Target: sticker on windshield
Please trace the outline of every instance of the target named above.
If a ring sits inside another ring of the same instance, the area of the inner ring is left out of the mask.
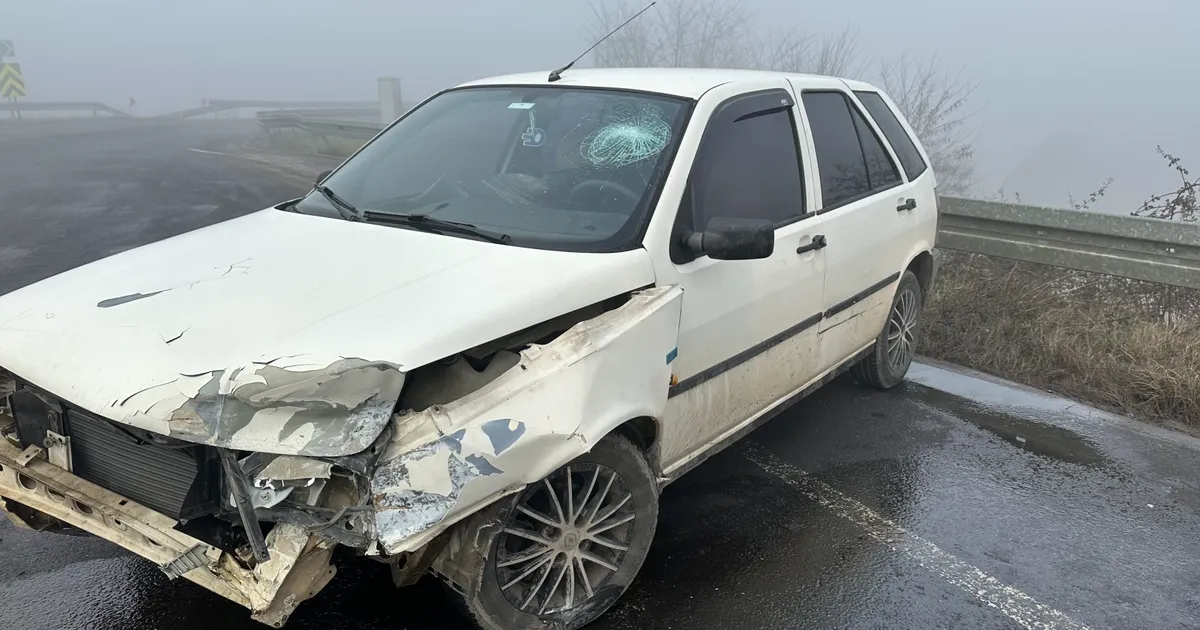
[[[540,147],[544,144],[546,137],[546,133],[543,129],[537,128],[534,113],[531,109],[528,114],[529,116],[529,128],[522,134],[523,146],[536,148]]]
[[[527,102],[514,102],[507,107],[510,109],[519,109],[526,110],[534,108],[535,103]]]

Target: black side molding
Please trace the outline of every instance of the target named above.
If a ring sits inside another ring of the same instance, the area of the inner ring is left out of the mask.
[[[881,290],[899,279],[901,274],[898,272],[889,276],[883,280],[872,285],[866,289],[835,305],[829,309],[824,314],[824,318],[829,318],[853,306],[864,299]]]
[[[855,364],[863,359],[873,351],[873,345],[851,357],[817,381],[800,391],[790,395],[787,399],[753,421],[714,445],[672,473],[666,481],[660,483],[660,489],[672,482],[710,458],[785,411],[817,390],[835,379],[847,371]]]
[[[901,273],[895,273],[847,299],[825,312],[816,314],[793,326],[761,342],[670,387],[668,391],[668,398],[673,397],[685,392],[745,362],[826,319],[832,317],[893,283],[900,277]]]
[[[783,342],[787,339],[819,323],[823,317],[820,312],[795,325],[757,344],[670,387],[667,397],[674,397],[691,389],[702,383],[715,377]]]

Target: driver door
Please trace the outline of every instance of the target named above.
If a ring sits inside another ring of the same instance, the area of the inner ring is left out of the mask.
[[[685,290],[673,384],[662,424],[663,465],[668,476],[701,456],[818,376],[818,327],[822,314],[825,256],[820,246],[823,220],[812,212],[811,188],[803,166],[798,108],[787,82],[765,80],[762,89],[747,93],[744,87],[718,87],[707,94],[697,106],[697,118],[710,108],[711,114],[700,141],[672,235],[671,261],[657,270],[659,284],[677,283]],[[713,217],[766,219],[776,224],[774,252],[759,260],[714,260],[703,256],[692,259],[678,245],[680,234],[701,229]]]

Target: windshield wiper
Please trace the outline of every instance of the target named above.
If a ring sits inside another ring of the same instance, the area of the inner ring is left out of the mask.
[[[313,188],[327,199],[336,208],[343,218],[352,221],[359,221],[363,220],[363,216],[354,205],[339,196],[328,187],[321,184],[317,184]]]
[[[511,243],[511,237],[506,234],[496,234],[481,230],[476,225],[430,217],[426,214],[403,214],[383,212],[368,211],[363,214],[364,219],[371,222],[388,223],[413,227],[419,230],[451,232],[476,237],[489,242],[506,245]]]

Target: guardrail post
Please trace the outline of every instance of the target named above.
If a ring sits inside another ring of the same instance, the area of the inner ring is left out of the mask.
[[[384,125],[388,125],[401,115],[401,90],[399,78],[384,77],[378,79],[379,110],[380,122]]]

